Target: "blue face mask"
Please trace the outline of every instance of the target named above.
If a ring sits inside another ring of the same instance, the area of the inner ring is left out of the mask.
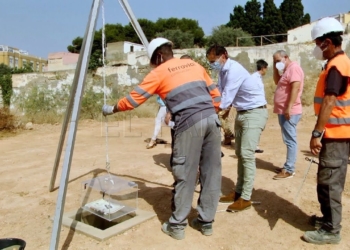
[[[214,70],[220,71],[222,67],[222,66],[219,61],[219,59],[214,62],[210,64],[211,68]]]

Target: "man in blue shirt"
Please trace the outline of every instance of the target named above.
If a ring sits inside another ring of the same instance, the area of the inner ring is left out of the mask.
[[[220,197],[220,202],[233,204],[228,206],[227,211],[232,212],[241,211],[251,207],[251,196],[253,188],[256,169],[255,160],[255,150],[260,138],[261,133],[264,129],[268,118],[268,112],[266,108],[266,103],[264,88],[261,84],[257,84],[256,78],[249,73],[241,64],[229,58],[226,50],[223,46],[213,45],[207,51],[207,58],[210,63],[212,68],[219,71],[218,87],[220,92],[222,93],[221,102],[219,109],[228,111],[232,107],[236,108],[237,112],[235,123],[235,150],[238,160],[237,174],[238,174],[235,191],[226,196]]]

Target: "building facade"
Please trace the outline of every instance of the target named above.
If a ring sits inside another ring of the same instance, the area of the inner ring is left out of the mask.
[[[41,72],[45,71],[45,68],[47,64],[47,60],[43,58],[30,55],[29,54],[28,52],[19,49],[4,45],[0,45],[0,64],[2,63],[10,67],[11,68],[20,68],[24,67],[25,64],[30,65],[34,72]]]
[[[57,52],[55,53],[50,53],[48,56],[48,65],[47,70],[48,72],[57,71],[70,70],[75,69],[79,58],[79,54],[75,53],[65,52]]]
[[[303,43],[312,42],[311,37],[311,31],[314,26],[317,22],[318,20],[315,21],[293,29],[288,31],[288,44],[296,44]],[[348,13],[335,15],[330,17],[333,17],[342,23],[344,27],[345,31],[345,33],[349,33],[350,31],[350,12]]]

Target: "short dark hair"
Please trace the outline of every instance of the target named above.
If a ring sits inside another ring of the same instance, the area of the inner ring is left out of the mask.
[[[317,38],[319,40],[322,42],[326,40],[326,39],[330,39],[332,41],[333,45],[335,45],[337,47],[342,45],[342,43],[343,39],[341,35],[343,35],[343,32],[331,32],[327,34],[326,34],[321,37]]]
[[[192,57],[187,54],[183,55],[179,58],[182,59],[191,59],[192,61]]]
[[[257,69],[257,71],[261,71],[260,70],[268,67],[268,64],[265,60],[261,59],[257,61],[256,63]]]
[[[173,56],[172,45],[169,43],[165,44],[160,46],[154,51],[150,61],[152,65],[157,65],[158,52],[159,53],[160,53],[166,57],[171,57]]]
[[[227,56],[227,51],[224,46],[219,45],[216,44],[212,45],[208,48],[206,52],[206,56],[208,56],[211,52],[215,52],[216,57],[217,56],[220,56],[224,54]]]

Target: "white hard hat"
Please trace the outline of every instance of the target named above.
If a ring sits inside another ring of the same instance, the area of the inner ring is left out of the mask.
[[[325,35],[326,34],[333,32],[344,32],[344,29],[342,25],[339,21],[334,18],[329,17],[325,17],[317,22],[313,28],[312,27],[311,34],[312,40],[314,40]]]
[[[159,37],[154,39],[150,42],[148,47],[147,50],[149,58],[151,59],[152,56],[155,50],[162,45],[163,45],[168,43],[172,45],[172,42],[165,38],[163,38]]]

